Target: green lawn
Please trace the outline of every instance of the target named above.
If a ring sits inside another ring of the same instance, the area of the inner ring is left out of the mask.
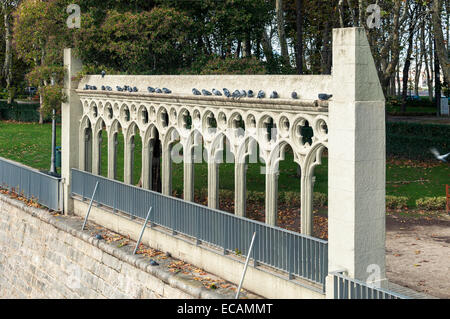
[[[387,183],[386,187],[387,195],[404,196],[409,197],[409,206],[414,208],[416,199],[427,196],[445,196],[445,184],[450,182],[449,163],[443,163],[436,165],[420,165],[416,162],[396,162],[388,161],[387,168]],[[35,168],[48,170],[50,166],[51,136],[51,124],[28,124],[5,122],[0,122],[0,156],[14,160]],[[292,154],[287,153],[285,160],[280,163],[279,191],[300,191],[300,181],[296,174],[296,167],[292,159]],[[251,191],[265,192],[265,175],[261,173],[261,163],[250,164],[247,173],[247,189]],[[220,165],[219,175],[220,189],[234,190],[234,164],[225,163]],[[323,157],[323,164],[316,168],[316,177],[315,192],[327,193],[327,170],[328,164],[327,157]],[[195,164],[195,189],[199,190],[207,188],[207,165],[203,164]],[[182,194],[183,184],[183,163],[174,165],[173,176],[173,188],[178,194]],[[139,181],[141,166],[141,137],[136,137],[134,180],[135,185]],[[123,136],[119,136],[118,155],[118,179],[123,181]],[[107,141],[106,132],[103,132],[102,155],[102,175],[107,176]],[[61,126],[57,126],[57,145],[60,145]]]

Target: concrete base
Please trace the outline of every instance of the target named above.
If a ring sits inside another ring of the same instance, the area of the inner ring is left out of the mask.
[[[164,231],[161,227],[152,228],[148,227],[145,232],[142,239],[143,243],[159,250],[168,252],[174,257],[195,265],[224,279],[234,283],[238,285],[242,275],[244,259],[239,259],[229,255],[225,257],[220,251],[204,245],[196,245],[195,240],[182,236],[172,236],[169,231]],[[271,272],[267,267],[259,266],[255,268],[249,265],[244,282],[242,287],[266,298],[275,299],[322,299],[326,296],[321,292],[323,288],[303,280],[288,280],[286,274]],[[90,211],[89,220],[123,235],[128,236],[133,240],[137,240],[141,230],[142,224],[123,215],[113,214],[105,209],[92,206]],[[88,207],[88,202],[83,202],[74,198],[74,213],[81,217],[85,217]]]

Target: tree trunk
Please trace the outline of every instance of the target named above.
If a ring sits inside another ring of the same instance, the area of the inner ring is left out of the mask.
[[[435,47],[437,58],[439,59],[439,63],[441,67],[445,78],[450,79],[450,60],[448,56],[448,52],[444,42],[444,38],[442,28],[441,14],[442,4],[442,0],[434,0],[432,6],[432,18],[433,30],[435,42]]]
[[[303,72],[303,19],[303,0],[296,0],[296,18],[297,36],[296,55],[296,59],[297,73],[301,75]]]
[[[273,61],[273,52],[270,38],[266,31],[264,30],[262,34],[261,45],[262,43],[263,52],[266,58],[267,62],[269,62]]]
[[[415,25],[411,20],[410,24],[408,40],[408,45],[403,72],[403,82],[402,99],[401,112],[406,112],[406,108],[407,92],[408,89],[409,71],[411,63],[411,58],[413,46],[413,42]]]
[[[284,25],[284,18],[283,1],[281,0],[276,0],[276,10],[277,24],[277,28],[279,39],[281,51],[281,55],[283,62],[283,66],[288,66],[290,65],[289,60],[289,55],[288,51]]]
[[[436,115],[440,117],[440,108],[441,102],[440,100],[441,96],[441,92],[440,71],[442,64],[441,66],[440,60],[438,56],[437,44],[435,43],[437,42],[435,39],[434,44],[434,49],[435,54],[434,58],[435,62],[435,95]]]
[[[4,17],[5,39],[5,56],[3,68],[3,75],[5,79],[6,83],[6,88],[9,90],[12,80],[12,53],[11,46],[12,42],[11,35],[11,28],[9,11],[6,3],[4,3],[2,9],[3,9]]]

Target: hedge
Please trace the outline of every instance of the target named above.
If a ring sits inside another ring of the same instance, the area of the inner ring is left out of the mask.
[[[20,104],[15,102],[10,105],[5,101],[0,101],[0,120],[11,120],[21,122],[39,122],[39,103],[22,103]],[[46,117],[43,121],[50,121],[51,119],[50,117]],[[60,116],[57,116],[57,122],[60,123]]]
[[[401,157],[415,159],[432,159],[434,158],[429,149],[434,147],[443,154],[450,149],[450,125],[436,124],[426,124],[402,122],[387,122],[386,127],[386,154],[389,156]]]

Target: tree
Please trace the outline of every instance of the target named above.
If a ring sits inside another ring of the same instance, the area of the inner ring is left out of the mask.
[[[19,57],[33,67],[28,77],[29,81],[39,88],[40,98],[40,123],[43,124],[43,116],[46,111],[46,105],[45,101],[50,98],[44,95],[50,92],[46,87],[50,82],[49,70],[53,73],[59,74],[63,73],[63,60],[62,55],[63,49],[68,42],[68,29],[65,24],[65,11],[61,10],[65,6],[65,1],[56,0],[51,2],[39,0],[23,0],[15,12],[14,35],[14,40],[16,51]],[[56,107],[60,106],[60,104],[52,104]]]
[[[448,51],[444,42],[444,38],[443,34],[442,25],[441,15],[442,11],[442,4],[443,4],[442,0],[433,0],[431,9],[432,11],[431,18],[433,26],[433,30],[435,41],[436,53],[445,78],[450,80],[450,61],[448,55]]]

